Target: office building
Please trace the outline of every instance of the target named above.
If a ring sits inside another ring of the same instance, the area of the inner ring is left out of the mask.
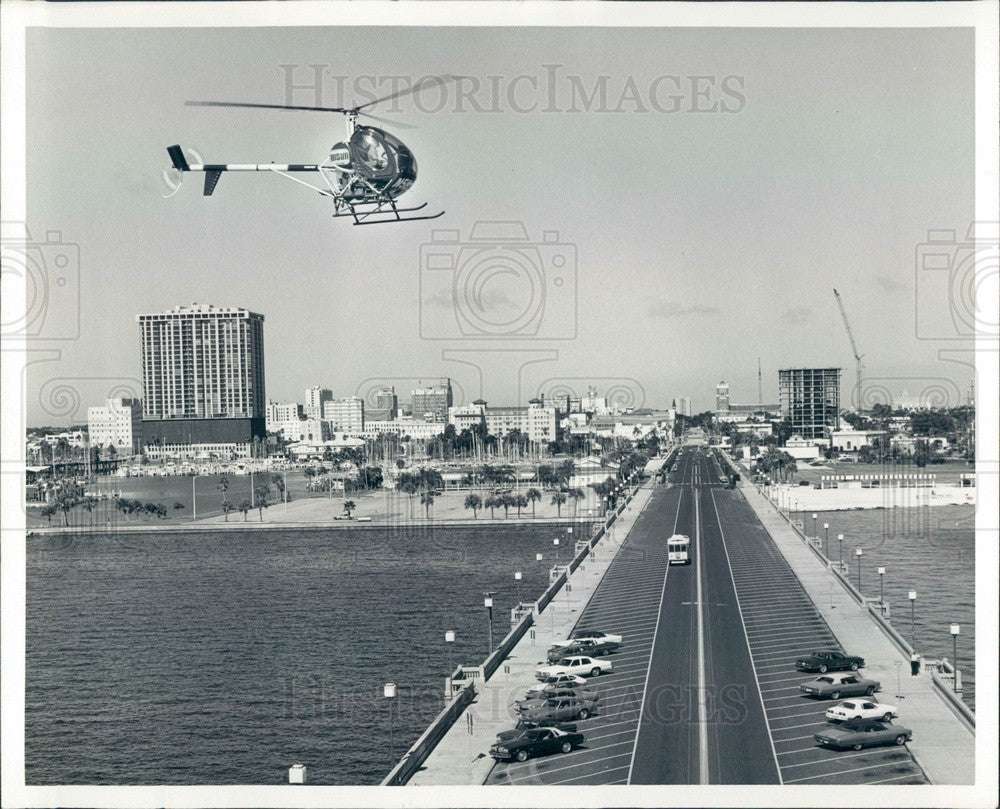
[[[322,418],[328,425],[332,433],[360,436],[364,434],[365,413],[364,400],[358,397],[331,398],[323,404]]]
[[[453,393],[450,379],[445,378],[437,385],[414,389],[411,393],[411,412],[414,419],[422,419],[428,421],[447,422],[449,409],[453,404]]]
[[[331,390],[314,386],[305,390],[305,395],[304,412],[306,417],[317,419],[323,418],[323,410],[324,404],[332,399],[333,395]]]
[[[806,440],[828,437],[830,431],[839,429],[840,393],[840,368],[798,368],[779,370],[779,398],[782,417],[790,424],[792,432]]]
[[[723,381],[716,386],[716,412],[728,412],[730,408],[730,403],[729,386]]]
[[[683,397],[678,397],[674,400],[673,407],[677,414],[689,417],[693,416],[691,401],[690,397],[682,396]]]
[[[378,421],[387,421],[394,420],[399,414],[399,406],[398,399],[393,386],[376,390],[369,400],[369,404],[365,409],[365,418]]]
[[[161,445],[236,444],[249,442],[266,435],[266,404],[264,376],[263,316],[244,309],[192,303],[160,313],[138,315],[143,385],[143,443]]]
[[[113,398],[107,400],[104,407],[88,407],[88,431],[90,446],[105,449],[113,447],[118,457],[133,455],[141,450],[142,442],[142,408],[140,400],[133,398]]]
[[[518,430],[531,441],[540,442],[549,442],[557,440],[557,431],[556,408],[544,405],[541,399],[532,399],[527,407],[490,407],[483,402],[486,427],[488,434],[504,437],[514,430]]]

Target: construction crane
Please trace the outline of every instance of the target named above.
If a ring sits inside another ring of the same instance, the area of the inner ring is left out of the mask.
[[[851,347],[856,363],[856,373],[857,411],[861,410],[864,402],[863,391],[863,355],[859,354],[851,327],[841,297],[835,288],[834,293],[850,342]]]

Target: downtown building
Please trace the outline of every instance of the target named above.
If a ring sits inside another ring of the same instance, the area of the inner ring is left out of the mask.
[[[779,396],[782,418],[790,424],[792,434],[806,440],[829,438],[831,432],[840,428],[840,368],[796,368],[779,370]]]
[[[333,399],[333,395],[332,390],[315,386],[305,390],[305,396],[304,413],[307,418],[319,419],[323,418],[323,410],[325,403]]]
[[[340,433],[352,436],[360,436],[364,434],[365,424],[365,414],[364,399],[357,397],[331,398],[323,404],[322,419],[328,426],[331,433]]]
[[[427,421],[444,422],[448,420],[449,409],[453,404],[453,394],[450,378],[443,378],[438,385],[414,389],[411,393],[411,414],[414,419],[422,419]]]
[[[140,453],[142,445],[142,406],[139,399],[131,398],[110,398],[106,402],[104,407],[88,407],[88,433],[90,446],[102,449],[113,448],[118,457],[125,457]]]
[[[266,405],[264,373],[263,316],[245,309],[195,304],[176,307],[166,312],[138,315],[143,385],[142,438],[148,454],[155,456],[178,455],[248,457],[254,442],[266,439]]]

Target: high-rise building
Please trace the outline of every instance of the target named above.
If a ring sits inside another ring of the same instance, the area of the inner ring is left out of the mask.
[[[716,412],[728,412],[730,408],[730,399],[729,386],[722,380],[716,387]]]
[[[411,412],[414,419],[423,419],[430,421],[447,422],[449,409],[453,404],[453,398],[451,382],[449,378],[444,378],[438,385],[415,389],[411,393]]]
[[[353,436],[360,436],[364,433],[365,411],[363,399],[356,397],[333,398],[324,403],[322,417],[333,433],[342,433]]]
[[[264,376],[263,316],[245,309],[193,304],[177,307],[162,313],[136,315],[139,323],[143,387],[143,439],[146,444],[245,443],[266,435],[266,402]]]
[[[839,429],[840,393],[840,368],[797,368],[779,370],[779,395],[782,417],[790,423],[792,433],[806,439],[826,438],[831,430]]]
[[[323,408],[324,404],[332,399],[333,395],[331,390],[314,386],[314,387],[305,390],[305,398],[304,409],[305,415],[309,418],[318,419],[322,419]]]
[[[118,456],[132,455],[140,451],[142,434],[142,403],[136,398],[113,398],[107,400],[104,407],[88,407],[88,431],[90,446],[100,448],[113,447]]]
[[[676,398],[674,401],[674,408],[677,414],[692,417],[692,406],[690,397],[682,396]]]
[[[394,420],[397,416],[399,411],[398,398],[392,386],[376,390],[374,394],[374,402],[372,407],[366,407],[365,416],[366,420],[368,419],[382,421]]]

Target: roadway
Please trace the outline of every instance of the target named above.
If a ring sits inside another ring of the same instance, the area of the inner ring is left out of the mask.
[[[576,624],[625,635],[625,648],[610,657],[615,670],[591,683],[602,695],[598,715],[576,724],[585,735],[585,745],[572,753],[494,766],[486,784],[801,784],[927,783],[905,746],[839,752],[816,747],[811,735],[826,724],[823,715],[830,702],[815,702],[799,694],[797,684],[811,677],[796,673],[794,659],[814,649],[840,646],[743,496],[719,482],[723,472],[709,450],[684,448],[679,455],[666,485],[657,488]],[[687,534],[692,540],[692,565],[668,567],[664,542],[671,533]]]

